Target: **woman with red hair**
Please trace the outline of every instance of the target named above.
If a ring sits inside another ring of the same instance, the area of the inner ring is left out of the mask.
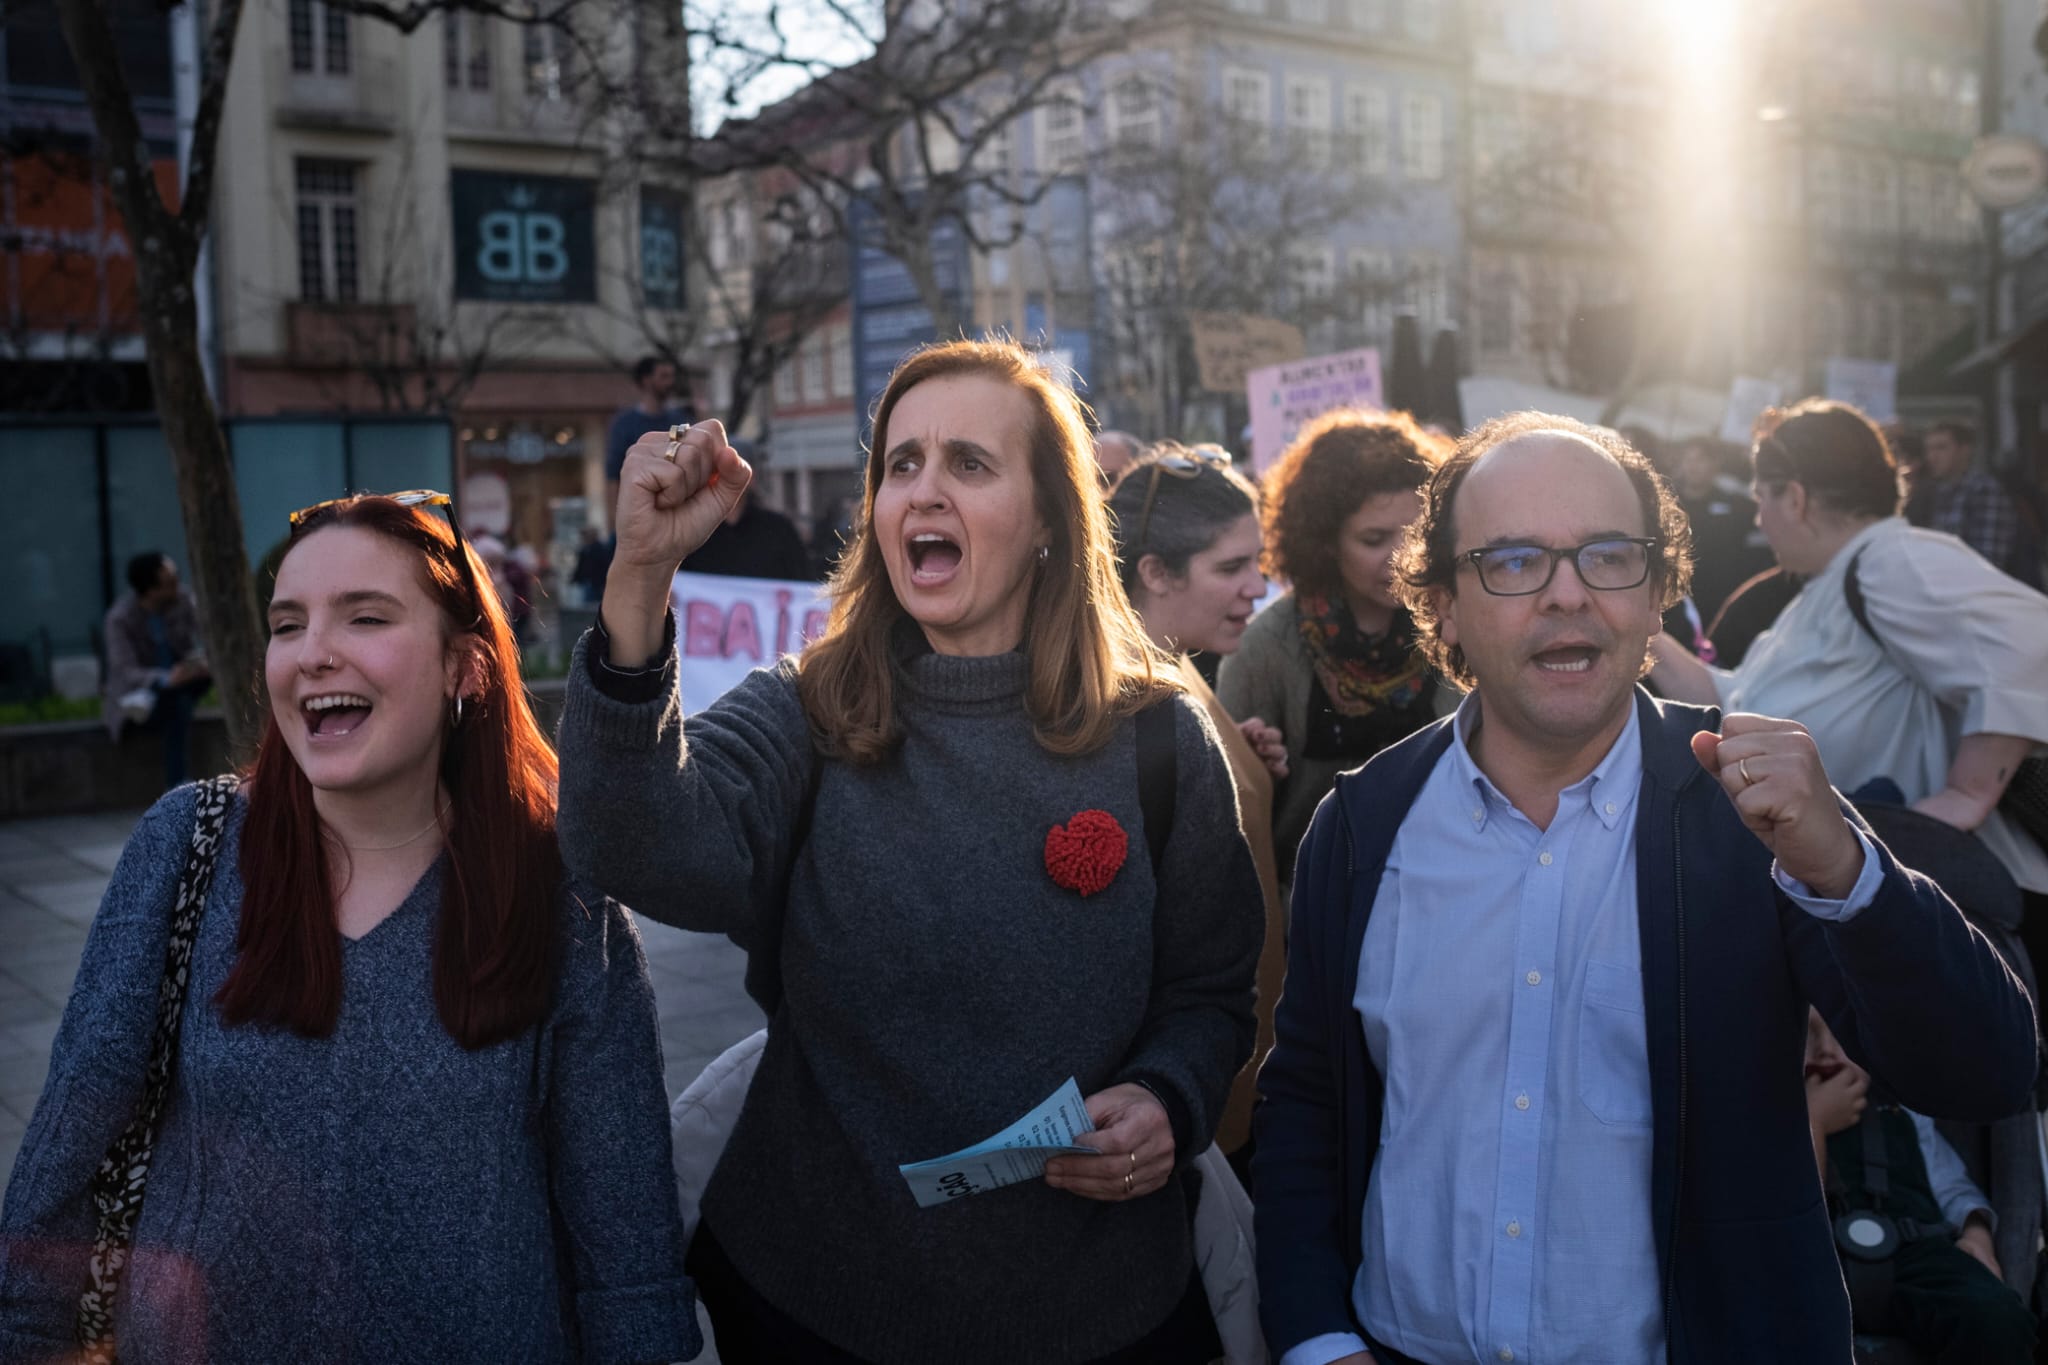
[[[429,513],[443,494],[339,499],[296,514],[268,613],[268,722],[255,763],[239,784],[205,783],[172,792],[145,816],[123,853],[94,924],[0,1219],[0,1359],[107,1358],[116,1344],[125,1362],[204,1360],[664,1361],[694,1355],[699,1344],[672,1179],[653,998],[635,932],[622,908],[567,883],[555,842],[556,759],[528,708],[506,615],[454,524]],[[221,820],[209,891],[190,877],[211,820]]]

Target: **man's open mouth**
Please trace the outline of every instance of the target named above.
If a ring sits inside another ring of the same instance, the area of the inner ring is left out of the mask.
[[[337,738],[353,732],[370,713],[373,704],[360,694],[333,693],[306,698],[300,705],[310,734],[330,738]]]
[[[1567,645],[1543,651],[1533,656],[1538,667],[1548,672],[1569,674],[1587,672],[1600,651],[1588,645]]]

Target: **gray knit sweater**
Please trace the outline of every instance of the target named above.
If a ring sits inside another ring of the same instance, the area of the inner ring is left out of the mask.
[[[1207,716],[1184,698],[1176,701],[1177,810],[1156,886],[1143,833],[1132,723],[1096,754],[1058,759],[1035,743],[1023,704],[1025,657],[959,658],[923,653],[898,661],[905,743],[893,759],[872,767],[824,763],[811,828],[790,874],[780,971],[785,994],[740,1120],[705,1196],[704,1216],[742,1276],[771,1304],[845,1350],[874,1361],[1040,1365],[1087,1360],[1140,1340],[1172,1311],[1192,1272],[1188,1212],[1180,1183],[1130,1203],[1097,1202],[1032,1181],[930,1209],[917,1208],[895,1168],[957,1149],[1001,1129],[1073,1075],[1084,1094],[1139,1079],[1167,1098],[1182,1162],[1209,1143],[1231,1080],[1253,1042],[1253,974],[1263,931],[1260,886],[1238,826],[1234,788]],[[586,669],[587,636],[571,669],[561,734],[563,850],[573,869],[662,922],[729,934],[743,946],[792,859],[793,828],[815,754],[790,665],[757,673],[684,726],[670,664],[660,699],[634,706],[599,692]],[[1090,808],[1111,812],[1128,834],[1129,853],[1109,887],[1087,898],[1054,884],[1044,863],[1047,831]]]
[[[246,807],[236,798],[196,944],[175,1080],[154,1156],[116,1329],[123,1365],[157,1362],[441,1362],[664,1361],[695,1354],[699,1340],[682,1253],[652,994],[638,940],[625,913],[594,895],[561,898],[563,945],[556,1000],[544,1022],[517,1038],[469,1053],[442,1029],[428,975],[443,865],[437,863],[389,918],[343,949],[344,995],[338,1027],[324,1040],[256,1026],[225,1027],[210,1003],[233,961],[241,891],[237,862]],[[95,1221],[85,1191],[96,1164],[139,1100],[174,893],[195,814],[194,787],[160,800],[132,834],[95,920],[0,1217],[0,1361],[49,1360],[69,1342]]]

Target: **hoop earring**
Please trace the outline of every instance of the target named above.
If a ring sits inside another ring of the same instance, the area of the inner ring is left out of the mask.
[[[1049,562],[1049,545],[1042,545],[1038,547],[1038,558],[1041,564]]]
[[[462,722],[464,713],[464,697],[459,693],[453,697],[451,704],[451,728],[459,728]]]

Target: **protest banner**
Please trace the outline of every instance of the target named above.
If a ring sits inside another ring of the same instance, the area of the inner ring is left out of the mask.
[[[677,619],[680,689],[687,709],[700,711],[756,668],[771,666],[782,656],[799,652],[806,643],[823,633],[830,604],[818,583],[695,574],[678,572],[672,584],[671,605]]]
[[[1892,363],[1831,356],[1826,363],[1826,398],[1854,405],[1873,421],[1881,424],[1891,421],[1895,416],[1897,366]]]
[[[1256,369],[1247,374],[1246,384],[1252,431],[1252,458],[1254,469],[1261,473],[1271,466],[1300,427],[1312,418],[1335,408],[1349,406],[1383,408],[1380,356],[1376,348],[1363,348]]]
[[[1277,319],[1244,314],[1196,311],[1187,315],[1202,388],[1208,392],[1231,393],[1242,388],[1251,369],[1298,360],[1306,354],[1306,342],[1299,327]]]
[[[1739,376],[1732,381],[1719,434],[1721,441],[1745,447],[1749,446],[1755,421],[1763,412],[1781,402],[1781,387],[1770,380]]]

